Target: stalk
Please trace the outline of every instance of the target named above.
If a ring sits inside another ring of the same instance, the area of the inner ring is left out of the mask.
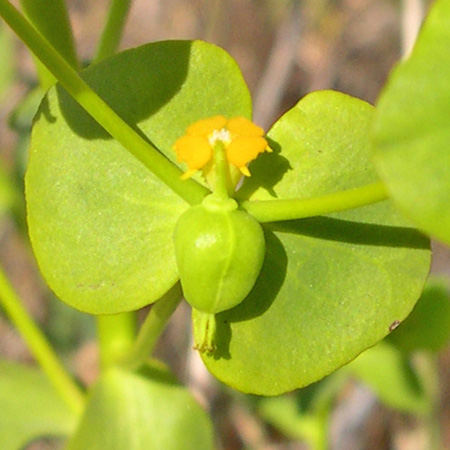
[[[58,357],[42,332],[22,305],[18,296],[1,268],[0,271],[0,304],[4,309],[7,315],[19,332],[33,355],[52,384],[65,402],[75,414],[80,414],[84,403],[84,394],[64,368]]]

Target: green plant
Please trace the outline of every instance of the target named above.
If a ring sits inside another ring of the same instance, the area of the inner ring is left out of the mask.
[[[182,297],[179,276],[193,310],[194,335],[204,363],[215,377],[241,392],[272,396],[310,385],[348,363],[389,334],[411,312],[424,287],[430,264],[429,241],[416,227],[448,243],[450,235],[448,168],[448,62],[445,43],[449,41],[450,1],[437,1],[411,58],[394,71],[377,109],[365,102],[331,90],[308,94],[271,127],[250,157],[241,163],[227,155],[228,137],[214,141],[203,165],[179,156],[189,167],[176,160],[177,141],[197,122],[213,117],[252,119],[249,91],[234,60],[224,50],[202,41],[168,41],[149,44],[105,58],[115,47],[126,10],[112,2],[110,29],[106,28],[98,62],[79,72],[63,1],[55,1],[48,17],[45,1],[21,2],[24,10],[37,30],[5,0],[0,0],[0,14],[39,60],[41,88],[51,87],[41,102],[34,120],[26,180],[27,218],[32,247],[45,280],[60,299],[72,307],[98,317],[103,369],[88,397],[65,372],[54,353],[25,312],[5,277],[0,278],[1,304],[23,336],[48,378],[36,371],[5,362],[0,380],[13,386],[1,394],[13,406],[27,402],[28,391],[13,401],[8,394],[24,383],[39,385],[42,398],[49,398],[48,419],[31,410],[30,426],[23,430],[19,415],[11,414],[11,426],[0,428],[1,448],[17,449],[33,437],[48,433],[68,436],[67,449],[212,448],[212,429],[207,415],[161,364],[149,358],[157,340]],[[210,231],[218,246],[199,251],[195,238]],[[153,304],[138,334],[135,328],[136,309]],[[318,435],[310,441],[319,448],[326,446],[321,421]],[[233,190],[239,170],[247,176],[237,191]],[[367,379],[363,362],[349,368]],[[319,408],[321,420],[326,417],[328,398]],[[214,131],[231,131],[231,120]],[[56,20],[63,25],[57,31],[50,25]],[[166,411],[180,411],[176,419]],[[205,178],[194,172],[203,167]]]

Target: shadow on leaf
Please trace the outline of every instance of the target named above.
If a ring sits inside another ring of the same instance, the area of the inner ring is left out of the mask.
[[[258,156],[258,158],[251,163],[249,167],[252,176],[245,179],[243,184],[237,193],[236,197],[240,200],[244,200],[249,199],[254,192],[259,188],[263,188],[273,197],[278,198],[274,189],[277,184],[281,181],[286,173],[293,168],[285,157],[281,155],[281,146],[275,141],[268,139],[269,145],[273,151],[270,153],[264,153]]]
[[[429,248],[429,242],[427,238],[414,228],[383,225],[357,222],[327,217],[317,217],[278,222],[265,225],[273,231],[294,234],[332,241],[342,242],[362,245],[419,249],[425,249]]]
[[[172,99],[181,88],[186,78],[191,51],[191,43],[186,41],[173,41],[154,43],[126,51],[105,60],[98,64],[94,65],[82,72],[83,78],[96,92],[103,99],[114,109],[116,113],[138,132],[137,124],[155,113]],[[57,85],[59,105],[66,121],[75,133],[87,139],[111,139],[111,137],[61,86]],[[51,113],[44,103],[37,114],[44,114],[50,122],[54,121]]]
[[[232,336],[231,323],[249,320],[261,315],[268,310],[277,296],[285,280],[287,268],[287,254],[280,240],[271,231],[265,232],[266,244],[266,256],[259,276],[251,292],[239,305],[216,316],[217,323],[216,338],[217,349],[214,354],[214,359],[230,359],[229,346]]]

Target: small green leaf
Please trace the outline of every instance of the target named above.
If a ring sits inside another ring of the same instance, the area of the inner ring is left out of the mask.
[[[374,347],[361,354],[358,358],[348,365],[346,369],[370,387],[383,403],[391,407],[401,411],[413,413],[425,413],[428,407],[427,395],[416,373],[412,367],[409,360],[397,349],[392,345],[383,341]]]
[[[68,445],[67,450],[161,450],[208,450],[213,448],[213,434],[211,422],[206,414],[186,389],[179,385],[164,371],[147,366],[140,374],[128,372],[112,368],[101,377],[93,388],[83,417],[77,430]]]
[[[449,343],[450,335],[450,287],[448,279],[444,278],[434,278],[427,283],[425,289],[412,312],[388,337],[391,342],[406,352],[412,352],[418,350],[427,350],[436,352],[442,349]]]
[[[440,0],[435,2],[419,36],[411,57],[394,70],[379,100],[373,134],[374,138],[375,162],[380,175],[385,182],[397,205],[417,226],[438,239],[450,245],[450,153],[448,148],[450,139],[450,53],[447,48],[450,38],[450,1]]]
[[[266,256],[260,276],[248,297],[237,307],[217,315],[217,351],[212,355],[201,355],[212,374],[226,383],[242,391],[265,395],[275,395],[313,383],[345,364],[388,334],[391,324],[406,317],[412,309],[421,292],[429,270],[430,254],[428,241],[398,215],[388,201],[328,216],[265,225]],[[336,92],[325,91],[310,94],[279,120],[268,134],[274,153],[261,155],[250,167],[252,175],[244,184],[242,194],[253,199],[311,197],[364,185],[377,180],[372,166],[368,135],[374,111],[369,104]],[[198,318],[194,311],[194,325]]]
[[[47,436],[68,436],[73,430],[76,422],[76,418],[71,411],[60,398],[43,373],[35,369],[10,362],[0,360],[0,448],[4,450],[18,450],[37,438]]]
[[[60,88],[52,88],[41,105],[33,130],[29,165],[26,177],[26,186],[29,230],[33,248],[43,275],[58,297],[75,308],[94,314],[110,314],[137,309],[159,299],[178,279],[173,242],[173,232],[176,221],[187,205],[117,143]],[[201,42],[172,41],[150,44],[118,54],[86,70],[84,76],[91,86],[129,123],[139,130],[170,159],[176,162],[172,146],[177,138],[184,134],[186,127],[197,120],[218,114],[228,116],[249,116],[251,108],[248,90],[233,59],[218,47]]]

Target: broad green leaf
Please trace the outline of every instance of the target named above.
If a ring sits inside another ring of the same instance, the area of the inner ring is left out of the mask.
[[[388,337],[391,342],[404,351],[409,353],[418,350],[425,350],[436,352],[444,348],[449,343],[450,335],[450,284],[448,278],[433,278],[428,281],[424,291],[411,314]]]
[[[346,368],[351,373],[370,387],[383,403],[397,410],[413,413],[425,413],[428,407],[427,395],[416,373],[412,367],[407,357],[394,346],[384,341],[363,353]]]
[[[213,448],[213,435],[211,423],[207,415],[185,388],[179,385],[165,372],[158,369],[147,367],[141,374],[131,373],[117,369],[111,369],[102,376],[93,388],[83,417],[77,430],[68,445],[67,450],[161,450],[204,450]]]
[[[92,313],[109,314],[136,309],[158,300],[178,279],[172,239],[174,224],[187,205],[110,137],[60,88],[52,88],[42,103],[33,129],[30,160],[26,178],[26,187],[30,236],[40,268],[49,285],[60,299],[81,310]],[[220,114],[227,116],[249,116],[251,108],[248,90],[233,59],[218,47],[201,42],[172,41],[151,44],[127,51],[105,60],[83,72],[86,80],[120,115],[139,130],[171,160],[176,161],[172,146],[179,136],[183,135],[187,126],[198,119]]]
[[[43,373],[36,369],[6,361],[0,359],[0,449],[5,450],[18,450],[22,448],[28,443],[40,437],[47,436],[68,436],[74,429],[76,418],[58,395]]]
[[[450,38],[450,0],[438,0],[434,5],[422,29],[411,57],[394,70],[379,100],[374,129],[375,162],[380,175],[385,182],[399,208],[419,227],[436,238],[450,245],[450,154],[449,150],[450,134],[450,53],[447,48]]]
[[[409,314],[420,294],[429,270],[430,254],[428,241],[406,223],[387,202],[327,216],[265,225],[267,254],[260,276],[253,290],[240,305],[217,316],[218,350],[212,355],[202,354],[204,362],[212,373],[222,381],[242,391],[265,395],[275,395],[313,383],[353,359],[360,353],[380,340],[388,333],[392,324],[402,320]],[[373,108],[364,102],[335,92],[325,91],[308,95],[278,121],[269,132],[274,153],[261,155],[250,168],[253,175],[243,186],[242,195],[251,195],[251,199],[310,197],[363,185],[376,181],[376,176],[371,164],[368,135],[373,115]]]

